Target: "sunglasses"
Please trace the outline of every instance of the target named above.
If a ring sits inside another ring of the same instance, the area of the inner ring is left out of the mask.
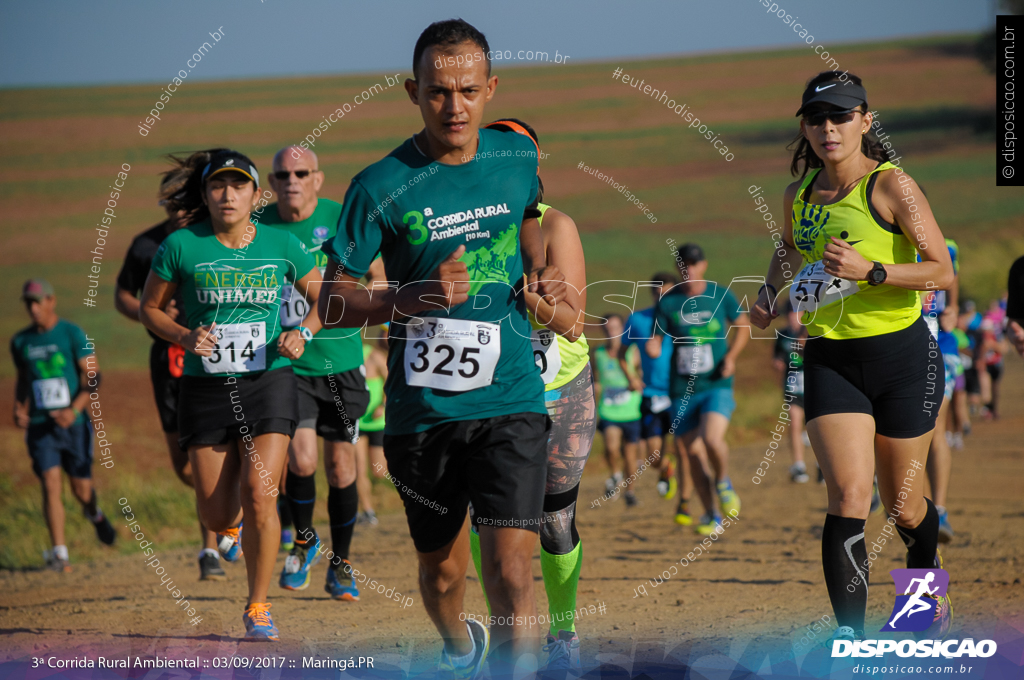
[[[863,113],[859,110],[859,106],[854,108],[843,110],[833,110],[819,111],[805,115],[804,120],[807,124],[813,127],[818,127],[824,124],[828,119],[837,126],[848,123],[853,121],[856,113]]]
[[[277,180],[283,181],[288,179],[293,172],[298,179],[304,179],[317,170],[298,170],[294,171],[275,171],[271,173]]]

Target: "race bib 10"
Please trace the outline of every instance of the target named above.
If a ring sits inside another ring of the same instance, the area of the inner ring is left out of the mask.
[[[457,392],[462,392],[490,385],[501,353],[500,325],[460,319],[445,319],[423,318],[420,323],[408,323],[407,328],[404,358],[406,380],[408,385]]]
[[[309,305],[299,290],[291,285],[286,285],[282,287],[282,297],[280,309],[280,323],[283,328],[293,328],[302,324],[303,320],[309,312]]]
[[[211,356],[202,358],[204,372],[212,374],[235,373],[243,373],[266,370],[266,323],[260,322],[217,325],[212,332],[218,339]]]
[[[535,362],[540,369],[543,382],[547,385],[554,381],[562,366],[561,357],[558,346],[556,333],[549,329],[539,329],[531,331],[531,341]]]

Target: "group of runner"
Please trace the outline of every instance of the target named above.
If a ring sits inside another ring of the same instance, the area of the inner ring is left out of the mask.
[[[797,114],[802,119],[792,169],[800,178],[784,194],[786,220],[780,244],[749,317],[728,289],[705,279],[708,258],[696,243],[680,247],[677,274],[656,274],[649,283],[655,303],[624,320],[609,314],[592,361],[584,324],[586,271],[577,225],[544,201],[536,131],[518,119],[481,123],[496,89],[486,37],[462,19],[433,23],[419,36],[405,87],[425,126],[378,162],[354,176],[341,205],[317,196],[324,181],[314,153],[290,146],[275,155],[269,181],[278,202],[268,205],[255,164],[241,152],[219,148],[173,158],[159,190],[168,219],[135,238],[118,280],[116,308],[148,329],[153,387],[176,474],[194,488],[203,547],[199,556],[201,578],[226,577],[220,562],[245,557],[249,593],[243,619],[248,639],[278,640],[267,596],[282,538],[281,513],[295,527],[279,586],[300,591],[310,584],[312,567],[326,554],[329,561],[325,589],[339,601],[360,596],[348,561],[354,526],[359,519],[360,489],[387,470],[410,492],[401,493],[428,615],[444,640],[441,667],[455,677],[478,677],[486,661],[509,674],[518,659],[540,652],[531,563],[538,536],[550,624],[545,647],[548,669],[579,669],[579,641],[572,617],[582,562],[582,543],[574,519],[584,465],[598,429],[631,506],[640,440],[659,454],[659,493],[681,499],[674,520],[706,535],[716,532],[723,513],[739,513],[725,436],[735,405],[732,379],[749,334],[744,326],[766,327],[784,311],[789,316],[777,354],[794,423],[791,477],[795,483],[809,480],[801,446],[803,421],[830,498],[821,543],[824,574],[842,640],[863,636],[868,574],[864,530],[874,483],[908,548],[907,566],[933,569],[944,522],[949,460],[931,435],[953,393],[933,404],[934,346],[946,343],[956,307],[954,247],[948,247],[918,186],[868,133],[873,123],[861,79],[833,71],[812,78]],[[68,559],[52,504],[61,461],[102,541],[113,541],[84,469],[91,464],[90,423],[82,413],[100,379],[89,344],[79,329],[56,319],[48,283],[30,281],[23,292],[35,325],[15,338],[19,423],[29,427],[29,447],[42,480],[54,547],[52,559],[63,569]],[[313,528],[319,436],[324,441],[331,551]],[[465,577],[471,557],[492,615],[492,626],[464,616]],[[927,459],[933,499],[920,479],[904,484],[912,463]],[[953,619],[948,596],[937,597],[936,624],[943,635]],[[376,521],[368,492],[362,493],[363,521]],[[361,328],[387,334],[362,346]],[[672,434],[675,463],[659,452]],[[691,518],[689,499],[696,492],[701,517]]]

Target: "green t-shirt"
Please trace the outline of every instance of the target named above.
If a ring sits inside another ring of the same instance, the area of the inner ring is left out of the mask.
[[[253,239],[243,248],[231,249],[217,240],[209,220],[173,232],[162,244],[153,259],[152,269],[161,279],[178,285],[182,292],[185,318],[178,322],[190,329],[216,322],[219,342],[211,357],[204,358],[187,351],[185,357],[184,374],[190,376],[237,376],[262,370],[272,370],[290,366],[290,360],[278,354],[276,342],[280,332],[279,314],[282,287],[307,275],[315,266],[315,259],[295,236],[283,230],[257,227]]]
[[[386,434],[423,432],[439,424],[525,412],[545,413],[542,381],[533,356],[524,300],[517,292],[524,274],[518,234],[525,208],[534,203],[538,186],[536,152],[531,140],[516,133],[480,129],[478,156],[462,165],[439,164],[419,151],[411,138],[380,161],[363,170],[350,182],[337,235],[323,249],[351,277],[362,277],[379,250],[389,279],[403,286],[430,279],[439,264],[462,244],[467,249],[461,260],[466,263],[471,281],[469,301],[447,311],[439,307],[419,314],[424,323],[395,310],[389,338],[389,373],[385,387],[388,403]]]
[[[608,353],[606,347],[599,347],[595,352],[595,358],[601,391],[601,398],[598,410],[599,417],[605,421],[625,423],[639,420],[641,416],[640,409],[642,398],[642,392],[629,390],[629,378],[622,370],[617,358]],[[627,349],[627,356],[631,359],[638,350],[635,344]]]
[[[93,355],[94,351],[81,327],[62,319],[50,330],[40,333],[33,325],[19,332],[11,339],[10,348],[16,368],[26,377],[29,383],[30,423],[41,424],[49,420],[48,411],[68,408],[80,389],[78,361],[82,358]],[[86,416],[80,413],[78,417],[79,421]]]
[[[370,396],[368,405],[365,413],[359,420],[360,431],[373,432],[384,431],[386,414],[382,414],[379,418],[374,418],[374,411],[384,402],[384,377],[366,378],[366,386]],[[371,347],[363,344],[363,357],[365,362],[372,351]]]
[[[673,291],[660,299],[656,307],[656,321],[661,330],[674,339],[670,388],[670,396],[674,399],[682,398],[686,392],[691,375],[694,379],[692,390],[697,393],[712,389],[733,387],[733,376],[721,378],[722,360],[728,350],[726,335],[732,322],[742,314],[735,296],[726,288],[709,281],[702,295],[690,296]]]
[[[356,368],[362,364],[360,329],[335,329],[321,329],[306,347],[302,356],[297,360],[291,360],[296,375],[321,376],[335,374]],[[317,267],[323,276],[328,259],[321,249],[322,245],[335,235],[342,210],[342,205],[328,199],[320,198],[312,215],[307,219],[297,222],[284,222],[277,211],[277,203],[269,205],[253,217],[259,219],[259,224],[264,224],[293,233],[306,247],[315,258]],[[281,302],[280,321],[282,328],[293,328],[299,325],[308,312],[308,306],[303,296],[290,286],[283,289],[285,299]]]

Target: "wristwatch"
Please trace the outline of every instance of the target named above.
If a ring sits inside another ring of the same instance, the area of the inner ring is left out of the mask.
[[[307,328],[303,326],[299,326],[294,329],[297,330],[304,341],[308,343],[313,339],[313,333]]]
[[[881,263],[877,261],[873,261],[873,268],[869,271],[867,279],[868,284],[872,286],[876,286],[884,283],[887,279],[887,272]]]

